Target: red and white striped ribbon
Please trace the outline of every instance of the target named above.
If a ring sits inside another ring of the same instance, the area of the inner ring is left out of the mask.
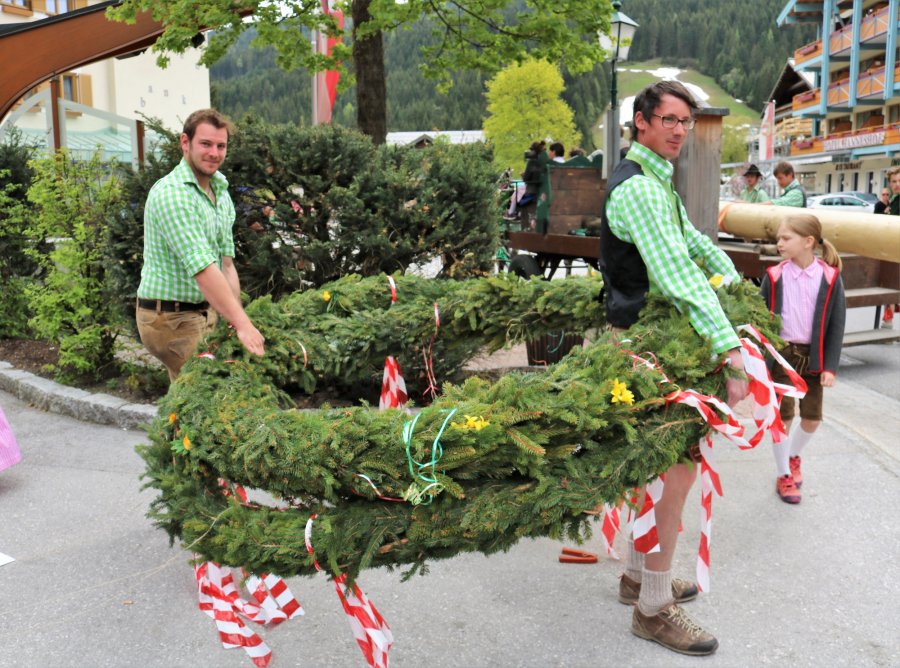
[[[643,504],[632,526],[632,534],[635,550],[646,554],[658,552],[660,548],[655,515],[655,505],[661,500],[664,490],[664,475],[661,475],[646,485],[646,491]]]
[[[394,408],[399,408],[405,405],[408,400],[408,396],[404,380],[397,359],[392,356],[386,357],[381,394],[379,404],[379,409]]]
[[[258,604],[248,602],[239,596],[230,570],[210,561],[195,566],[195,574],[198,584],[198,608],[215,620],[222,644],[225,649],[243,648],[254,664],[260,668],[267,666],[272,657],[272,652],[257,634],[248,628],[239,615],[259,624],[276,623],[304,614],[302,609],[280,577],[268,575],[261,580],[256,579],[249,585],[256,589],[268,587],[272,594],[258,593],[264,600]],[[256,591],[253,596],[258,599]]]
[[[393,636],[388,624],[374,605],[355,583],[348,591],[346,586],[346,574],[341,574],[333,580],[336,590],[355,638],[369,666],[373,668],[388,668],[388,654],[393,642]],[[304,535],[307,551],[313,558],[313,564],[318,571],[322,570],[315,557],[311,540],[313,521],[317,518],[317,514],[312,514],[307,522]]]
[[[700,443],[701,459],[700,467],[701,475],[701,528],[696,571],[699,590],[706,592],[710,591],[710,553],[712,522],[712,495],[714,491],[721,497],[722,493],[721,483],[715,468],[713,458],[713,443],[711,438],[708,434]]]
[[[376,608],[367,598],[360,588],[354,583],[351,588],[346,589],[346,575],[342,574],[334,579],[334,585],[341,602],[354,636],[369,666],[376,668],[388,668],[388,654],[393,642],[393,635],[387,623]]]
[[[391,292],[391,298],[392,304],[397,302],[397,290],[395,282],[392,276],[387,276],[387,280],[388,280]]]
[[[426,377],[429,383],[422,395],[424,396],[430,393],[433,399],[437,397],[438,390],[439,390],[434,372],[433,357],[433,346],[439,331],[440,323],[440,316],[437,302],[434,302],[435,329],[427,348],[423,349],[423,354]]]
[[[607,554],[616,560],[620,558],[613,548],[616,533],[620,530],[620,518],[621,504],[614,506],[608,503],[604,505],[604,510],[601,525],[601,534],[603,538]]]
[[[282,578],[276,575],[266,573],[260,576],[246,575],[245,585],[259,605],[260,609],[266,618],[266,623],[277,624],[288,619],[304,615],[304,611]]]
[[[712,439],[707,435],[699,444],[701,456],[701,535],[698,550],[697,573],[698,585],[702,591],[709,591],[710,585],[709,570],[712,521],[712,491],[722,496],[721,484],[712,455]],[[728,405],[714,396],[704,395],[692,390],[674,392],[666,397],[670,403],[679,403],[696,409],[712,429],[721,433],[743,450],[755,447],[744,436],[744,427],[739,423]],[[720,417],[718,412],[722,413],[725,417]]]
[[[216,622],[223,645],[227,649],[242,646],[257,666],[266,666],[271,658],[271,651],[256,634],[246,627],[238,615],[242,615],[254,623],[274,625],[304,614],[303,609],[281,577],[272,574],[250,575],[243,571],[245,585],[252,596],[253,602],[241,598],[230,570],[210,561],[195,567],[195,574],[198,584],[199,608],[211,616]],[[248,503],[248,495],[243,487],[220,478],[219,482],[224,496],[234,496],[244,503]]]
[[[807,390],[807,385],[802,378],[755,327],[747,324],[737,328],[748,333],[759,341],[785,370],[792,384],[788,385],[773,382],[763,355],[754,342],[747,338],[741,338],[741,352],[752,400],[752,415],[757,428],[756,432],[748,441],[755,446],[762,438],[766,431],[770,432],[775,443],[781,442],[786,436],[784,425],[780,417],[779,406],[783,396],[802,398]]]
[[[787,385],[775,383],[774,386],[780,392],[779,397],[784,395],[799,398],[804,397],[808,388],[806,383],[802,378],[766,338],[761,332],[752,325],[747,324],[738,327],[738,331],[745,331],[750,334],[760,342],[773,357],[784,369],[790,380],[793,385]]]

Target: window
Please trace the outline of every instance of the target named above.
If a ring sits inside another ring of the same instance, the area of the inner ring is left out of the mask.
[[[69,0],[46,0],[46,10],[48,14],[59,14],[68,12],[71,9]]]
[[[92,106],[92,93],[91,76],[86,74],[67,73],[62,75],[60,79],[60,97],[66,100],[83,104],[88,106]]]
[[[31,16],[33,10],[31,0],[0,0],[0,11],[27,16]]]

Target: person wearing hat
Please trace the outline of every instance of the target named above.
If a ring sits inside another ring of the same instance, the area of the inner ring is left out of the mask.
[[[738,197],[743,201],[751,203],[757,203],[768,202],[770,198],[766,192],[760,187],[759,182],[762,175],[755,164],[751,164],[745,172],[743,176],[746,185]]]

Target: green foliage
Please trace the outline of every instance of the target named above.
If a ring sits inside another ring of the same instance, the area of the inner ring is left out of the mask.
[[[239,123],[224,166],[237,214],[235,226],[236,262],[243,290],[255,297],[269,295],[276,299],[305,287],[316,287],[348,274],[371,275],[406,271],[410,265],[424,264],[434,256],[442,258],[445,275],[458,277],[481,274],[489,270],[500,237],[495,209],[495,179],[488,149],[482,144],[455,146],[440,143],[425,149],[376,146],[360,132],[329,126],[310,128],[268,125],[248,116]],[[143,201],[152,183],[175,163],[174,154],[125,179],[126,208],[111,224],[110,251],[116,286],[126,304],[132,301],[139,281]]]
[[[215,338],[219,358],[191,360],[160,404],[160,414],[149,432],[152,445],[137,448],[147,463],[146,484],[159,492],[149,512],[154,521],[204,559],[287,576],[314,573],[313,557],[304,550],[303,528],[312,512],[319,515],[311,530],[315,556],[334,576],[343,571],[353,580],[365,567],[409,566],[414,573],[431,560],[474,550],[487,554],[507,549],[524,537],[551,536],[580,540],[591,534],[588,512],[604,502],[616,502],[632,487],[643,484],[679,461],[707,429],[694,411],[671,403],[665,397],[682,388],[721,396],[725,382],[707,343],[698,338],[686,317],[661,300],[653,298],[629,333],[629,351],[657,361],[668,380],[658,370],[637,362],[608,335],[538,374],[509,374],[494,384],[475,378],[451,388],[413,418],[403,410],[374,411],[367,407],[298,411],[281,388],[298,385],[309,368],[285,357],[274,365],[258,359],[231,359],[221,351],[232,343],[223,330]],[[401,294],[411,287],[430,297],[437,291],[481,295],[473,332],[494,339],[485,329],[515,331],[494,314],[505,309],[508,292],[486,285],[494,279],[477,279],[455,287],[451,281],[401,285]],[[719,298],[733,323],[752,322],[773,339],[778,327],[752,284],[722,287]],[[375,304],[370,293],[345,289],[365,282],[347,277],[348,285],[333,286],[336,297],[315,303],[324,319],[331,310],[346,310],[348,319],[363,318]],[[314,298],[308,294],[294,295],[277,306],[260,304],[283,324],[265,331],[268,342],[287,347],[297,334],[296,306]],[[222,495],[220,480],[266,491],[279,500],[278,507],[257,503],[245,505]],[[307,332],[304,341],[313,361],[318,351],[347,345]],[[633,404],[613,401],[612,389],[617,379],[633,393]],[[551,283],[594,284],[589,278]],[[431,307],[422,299],[423,319]],[[392,310],[405,304],[402,296]]]
[[[560,4],[550,13],[538,0],[484,0],[467,11],[460,11],[452,6],[416,0],[401,3],[356,0],[341,4],[348,17],[351,4],[363,4],[371,16],[364,24],[354,26],[348,21],[343,32],[345,43],[353,34],[358,39],[377,33],[410,27],[423,18],[431,19],[432,42],[422,47],[423,69],[427,76],[448,83],[453,69],[468,69],[494,73],[511,63],[523,60],[528,52],[535,58],[565,63],[572,73],[587,72],[605,56],[595,37],[598,31],[608,32],[611,5],[605,0],[582,0]],[[160,54],[159,63],[167,64],[166,52],[183,53],[190,45],[191,38],[201,29],[216,28],[201,58],[201,63],[210,65],[218,61],[243,33],[252,26],[256,29],[255,46],[274,46],[278,65],[287,71],[301,66],[310,71],[342,68],[352,53],[346,43],[337,45],[332,57],[313,53],[308,34],[309,30],[321,30],[336,36],[342,34],[331,17],[323,15],[317,3],[213,0],[126,0],[107,12],[112,19],[133,22],[140,11],[148,11],[167,28],[152,49]],[[255,18],[252,23],[243,20],[249,13]]]
[[[33,150],[22,138],[21,133],[15,129],[4,135],[0,143],[0,305],[0,337],[28,336],[28,321],[30,313],[25,293],[26,287],[35,279],[39,269],[25,251],[33,245],[24,231],[29,217],[27,202],[27,191],[33,179],[33,171],[29,165]]]
[[[738,128],[727,125],[723,127],[721,157],[721,163],[737,163],[744,162],[748,158],[747,138],[747,130],[743,128]]]
[[[484,124],[485,136],[493,143],[495,152],[495,165],[502,169],[511,166],[517,171],[521,171],[525,163],[523,155],[534,140],[550,138],[570,147],[578,143],[579,137],[574,127],[572,110],[560,97],[564,87],[562,77],[557,67],[545,61],[530,59],[522,63],[506,68],[487,84],[488,116]]]
[[[436,82],[427,78],[421,69],[421,47],[433,43],[429,19],[420,19],[408,30],[395,31],[384,35],[385,64],[387,75],[387,131],[445,130],[481,128],[486,115],[485,75],[479,72],[453,70],[453,89],[447,93],[440,92]],[[308,126],[311,122],[310,87],[311,74],[302,67],[287,73],[276,68],[274,48],[254,49],[249,46],[256,33],[252,29],[244,33],[229,51],[210,68],[212,105],[235,119],[250,113],[270,123],[295,123]],[[591,149],[592,128],[608,104],[609,94],[607,68],[598,64],[589,73],[573,74],[563,67],[565,86],[563,97],[574,111],[576,127],[584,139],[582,146]],[[338,93],[332,122],[347,127],[356,127],[355,85]]]
[[[344,71],[339,86],[344,90],[355,82],[344,68],[354,54],[360,60],[352,65],[354,76],[367,67],[374,90],[383,88],[383,55],[363,48],[369,36],[381,40],[382,34],[408,28],[422,28],[425,20],[431,37],[420,46],[422,72],[445,92],[461,70],[475,70],[489,76],[529,56],[566,66],[572,74],[586,73],[606,57],[596,38],[598,31],[608,32],[611,6],[608,0],[580,0],[556,4],[550,12],[540,0],[485,0],[465,8],[422,0],[410,0],[400,3],[371,0],[349,0],[338,5],[357,22],[347,21],[343,34],[331,16],[322,15],[318,4],[297,1],[273,3],[260,0],[203,0],[127,0],[106,11],[112,19],[133,22],[140,11],[147,11],[166,28],[153,47],[160,54],[159,63],[166,64],[168,52],[183,53],[190,45],[192,37],[200,30],[215,28],[200,60],[204,65],[216,64],[251,26],[255,31],[253,46],[275,48],[275,62],[284,70],[304,69],[310,72],[338,69]],[[313,53],[309,36],[311,29],[344,39],[337,43],[331,56]],[[358,99],[382,99],[378,95],[357,89]],[[386,107],[369,112],[383,120],[388,116]],[[253,14],[254,22],[243,20]]]
[[[387,277],[346,276],[319,289],[293,293],[276,304],[269,299],[259,299],[248,306],[248,315],[266,338],[266,356],[251,361],[282,386],[297,382],[299,391],[311,392],[317,387],[338,389],[343,396],[377,400],[386,355],[396,356],[403,370],[410,396],[421,396],[428,385],[424,357],[430,353],[437,379],[455,379],[465,363],[483,348],[493,351],[509,343],[564,330],[582,332],[603,318],[598,297],[601,285],[599,278],[583,278],[560,281],[522,281],[511,274],[502,274],[475,281],[434,280],[399,274],[394,276],[398,298],[393,304]],[[247,354],[239,342],[232,337],[215,342],[216,355],[225,359],[248,360]],[[440,328],[435,327],[434,304],[439,308]]]
[[[26,232],[29,237],[47,242],[51,246],[48,252],[33,247],[26,252],[46,271],[42,283],[29,286],[27,293],[34,315],[30,323],[38,337],[60,343],[59,365],[63,373],[96,374],[113,363],[119,321],[115,295],[110,293],[105,278],[104,248],[107,230],[105,222],[120,203],[118,181],[111,177],[97,154],[88,162],[71,160],[64,150],[51,157],[32,161],[36,178],[27,193],[33,208]]]

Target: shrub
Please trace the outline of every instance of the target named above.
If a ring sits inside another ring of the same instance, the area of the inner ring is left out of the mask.
[[[31,238],[52,242],[52,249],[47,252],[32,248],[27,251],[45,270],[43,283],[30,286],[27,293],[34,315],[29,322],[39,338],[58,342],[60,351],[59,364],[60,376],[72,372],[99,377],[114,361],[114,345],[122,320],[105,278],[104,248],[107,230],[105,221],[120,205],[118,180],[111,177],[97,154],[89,161],[73,161],[64,150],[48,158],[32,161],[36,178],[27,193],[34,207],[26,232]]]
[[[30,218],[27,200],[27,191],[33,179],[33,171],[29,165],[34,149],[23,140],[20,132],[15,128],[6,133],[0,142],[0,305],[0,337],[28,336],[28,320],[30,316],[25,290],[39,272],[39,267],[25,252],[32,244],[25,233],[26,221]]]
[[[300,289],[319,286],[348,274],[371,275],[401,271],[437,256],[443,259],[444,273],[459,278],[488,272],[499,240],[490,150],[483,144],[460,146],[438,144],[425,150],[373,145],[369,138],[356,131],[330,126],[309,128],[266,124],[248,116],[239,123],[223,168],[237,212],[234,232],[241,288],[253,297],[269,295],[276,299]],[[128,313],[138,284],[141,261],[143,202],[152,183],[176,163],[176,135],[169,135],[165,157],[124,179],[127,205],[110,224],[110,266],[125,309]]]

